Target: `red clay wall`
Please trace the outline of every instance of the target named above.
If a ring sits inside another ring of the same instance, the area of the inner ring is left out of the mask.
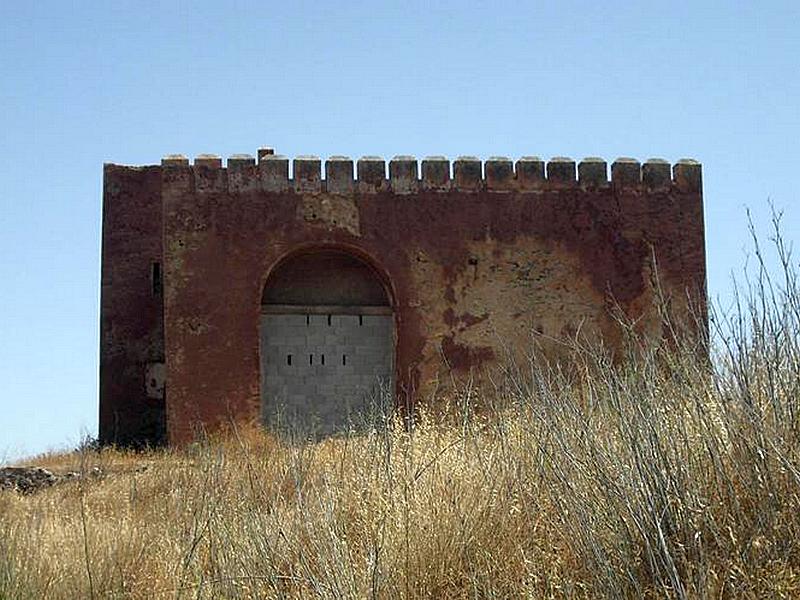
[[[101,289],[99,438],[105,443],[132,445],[161,442],[165,438],[164,399],[152,391],[148,393],[148,376],[156,375],[164,361],[163,313],[162,295],[152,288],[152,264],[163,260],[161,167],[125,167],[107,164],[104,169],[104,187]]]
[[[192,167],[183,159],[167,159],[159,170],[163,212],[164,310],[166,340],[168,429],[171,442],[189,441],[197,424],[212,427],[231,418],[259,419],[259,320],[262,289],[270,271],[283,257],[302,249],[320,247],[345,248],[373,265],[392,289],[397,331],[396,376],[399,396],[427,397],[451,376],[490,365],[529,346],[532,330],[555,338],[580,332],[615,347],[619,340],[609,310],[615,301],[647,331],[660,332],[661,322],[652,307],[656,264],[661,284],[678,312],[686,309],[688,297],[703,305],[705,290],[704,236],[700,167],[694,162],[679,163],[672,172],[667,163],[615,162],[609,182],[604,162],[589,159],[578,166],[568,160],[552,160],[546,167],[536,159],[486,161],[456,160],[451,181],[449,162],[436,159],[423,161],[420,179],[415,159],[401,158],[391,162],[389,180],[382,160],[362,159],[354,181],[352,161],[334,158],[326,162],[326,180],[321,180],[319,159],[296,159],[293,180],[288,179],[288,159],[266,155],[256,164],[252,158],[233,157],[224,170],[218,158],[198,158]],[[158,246],[151,228],[136,242],[128,235],[155,210],[156,183],[133,169],[114,167],[106,169],[106,217],[104,221],[104,330],[122,318],[132,347],[119,361],[143,360],[139,340],[156,336],[155,303],[127,278],[141,276],[132,265],[150,261]],[[141,404],[132,376],[121,378],[113,396],[104,386],[100,414],[136,412]],[[109,192],[109,187],[125,188],[130,221],[115,217],[121,194]],[[123,367],[104,357],[106,379],[115,379]],[[146,303],[141,314],[131,307]]]

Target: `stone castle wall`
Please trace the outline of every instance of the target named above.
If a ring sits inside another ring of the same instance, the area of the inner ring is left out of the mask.
[[[660,332],[661,320],[653,304],[657,284],[678,315],[705,303],[705,261],[701,169],[697,162],[616,160],[609,170],[605,161],[525,158],[460,159],[397,157],[386,165],[383,159],[332,157],[324,162],[313,156],[290,160],[264,150],[256,158],[236,154],[224,165],[219,157],[203,155],[193,161],[171,155],[154,167],[105,166],[103,237],[100,435],[104,441],[137,442],[166,434],[174,443],[190,440],[197,426],[212,428],[231,419],[259,419],[261,386],[259,326],[262,292],[269,275],[285,258],[300,252],[324,249],[342,250],[371,265],[389,292],[395,327],[395,382],[398,402],[428,397],[455,375],[476,373],[530,347],[532,333],[555,339],[580,334],[618,348],[620,335],[611,313],[619,307],[645,331]]]

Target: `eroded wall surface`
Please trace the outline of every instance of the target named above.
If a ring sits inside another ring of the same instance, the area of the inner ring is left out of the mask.
[[[162,227],[161,167],[126,167],[106,165],[104,171],[104,188],[101,288],[99,437],[105,443],[136,445],[143,443],[158,444],[165,439],[165,409],[164,388],[166,375],[164,349],[162,274],[153,272],[153,266],[163,264]]]
[[[163,224],[156,236],[144,232],[140,250],[124,251],[113,244],[120,221],[109,216],[104,222],[104,323],[118,321],[116,299],[131,307],[147,301],[144,315],[157,310],[126,277],[137,277],[132,265],[158,251],[155,238],[163,239],[163,307],[165,336],[167,419],[170,439],[177,443],[191,439],[198,425],[212,428],[233,419],[260,418],[259,330],[261,294],[269,273],[285,257],[302,250],[325,247],[347,250],[372,265],[391,291],[396,330],[396,380],[398,402],[429,396],[452,376],[478,371],[530,347],[532,331],[556,338],[580,334],[614,347],[620,342],[610,312],[617,305],[645,329],[658,333],[662,323],[652,304],[657,271],[660,286],[677,312],[687,309],[689,301],[705,302],[705,263],[700,165],[689,161],[672,167],[662,162],[617,161],[608,180],[605,162],[554,160],[546,165],[537,159],[479,161],[465,158],[451,165],[439,157],[419,162],[403,157],[390,162],[388,179],[383,160],[366,158],[354,165],[349,159],[333,158],[326,162],[324,180],[319,158],[295,158],[291,180],[288,159],[266,154],[258,162],[248,157],[230,158],[226,169],[216,157],[200,157],[193,164],[174,156],[151,170],[159,176]],[[141,172],[116,166],[106,171],[106,205],[125,205],[110,189],[126,189],[127,204],[156,212],[155,188]],[[123,414],[134,395],[121,390],[134,385],[133,376],[121,379],[118,395],[111,397],[107,383],[100,402]],[[141,358],[141,340],[157,339],[159,329],[151,327],[148,334],[130,330],[131,350],[118,356]],[[114,272],[131,268],[115,280]]]

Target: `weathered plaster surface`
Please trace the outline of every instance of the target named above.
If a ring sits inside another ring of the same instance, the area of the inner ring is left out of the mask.
[[[316,248],[343,248],[373,266],[391,292],[397,332],[396,375],[398,402],[427,396],[446,379],[490,367],[509,354],[525,353],[534,331],[557,339],[580,334],[614,347],[620,344],[610,311],[617,304],[644,329],[657,334],[662,323],[652,308],[654,272],[657,267],[661,286],[678,312],[686,310],[687,298],[704,303],[705,271],[702,198],[699,185],[682,185],[679,179],[660,186],[610,184],[593,186],[545,181],[527,190],[500,180],[492,190],[484,182],[470,187],[468,170],[457,171],[465,190],[418,184],[415,167],[394,192],[387,181],[345,183],[333,194],[313,175],[294,187],[250,164],[236,170],[183,165],[154,168],[149,180],[141,172],[116,166],[106,172],[106,210],[146,221],[147,253],[104,245],[104,292],[130,305],[142,300],[133,290],[136,273],[126,273],[123,283],[112,285],[105,274],[159,255],[163,235],[164,304],[167,416],[170,439],[178,443],[190,439],[196,426],[215,427],[234,419],[260,418],[259,344],[260,300],[269,272],[290,253]],[[130,396],[102,396],[107,411],[125,411]],[[122,235],[118,220],[104,221],[104,239]],[[124,345],[126,357],[135,352],[141,339],[132,333]],[[160,192],[164,227],[139,212],[157,212]],[[113,305],[104,298],[104,318],[115,322]],[[157,319],[140,322],[155,331],[161,326]],[[117,186],[131,199],[123,209]],[[431,162],[430,177],[438,174],[439,163]],[[113,373],[125,371],[120,361]]]
[[[161,169],[157,167],[132,168],[106,165],[104,173],[103,238],[102,254],[100,346],[100,391],[99,436],[105,441],[123,444],[136,444],[147,439],[157,444],[164,436],[164,399],[147,390],[148,372],[154,370],[153,364],[164,364],[162,298],[152,293],[151,264],[162,260],[162,226]]]

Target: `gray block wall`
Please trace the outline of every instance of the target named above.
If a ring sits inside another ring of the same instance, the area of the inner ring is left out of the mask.
[[[393,389],[393,317],[386,315],[264,314],[261,323],[262,418],[267,426],[295,428],[306,434],[327,435],[345,431],[352,427],[363,428],[386,414],[390,408]]]

